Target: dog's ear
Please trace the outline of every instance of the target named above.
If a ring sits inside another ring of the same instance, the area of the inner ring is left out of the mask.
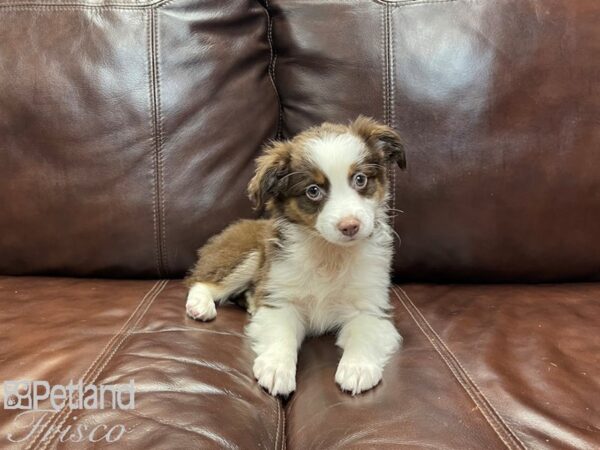
[[[379,123],[371,118],[363,116],[359,116],[349,127],[362,138],[370,147],[378,149],[382,151],[384,155],[386,163],[395,162],[402,170],[406,169],[406,157],[403,144],[400,137],[395,130],[388,126]]]
[[[287,175],[290,161],[292,143],[277,141],[271,143],[264,148],[263,153],[256,161],[256,168],[255,173],[248,186],[248,192],[250,200],[254,203],[255,210],[261,213],[269,206],[269,201],[276,197],[284,187],[282,183],[283,178]]]

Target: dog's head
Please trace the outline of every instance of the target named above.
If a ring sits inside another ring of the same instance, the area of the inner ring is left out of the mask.
[[[404,169],[406,165],[405,154],[399,137],[395,131],[369,118],[360,117],[348,126],[325,123],[302,132],[290,141],[271,143],[257,160],[256,172],[248,187],[250,197],[260,211],[266,210],[269,214],[309,228],[331,243],[347,245],[369,237],[373,232],[376,221],[385,211],[387,196],[387,168],[392,162]]]

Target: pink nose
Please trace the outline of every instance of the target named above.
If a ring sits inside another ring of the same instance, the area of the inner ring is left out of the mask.
[[[357,234],[360,228],[360,223],[357,219],[353,218],[345,218],[340,221],[337,226],[339,230],[343,235],[348,237],[352,237]]]

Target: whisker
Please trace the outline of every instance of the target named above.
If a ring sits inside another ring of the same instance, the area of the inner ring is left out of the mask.
[[[288,174],[287,174],[281,178],[281,182],[282,181],[286,179],[291,176],[301,174],[305,173],[304,172],[300,172],[296,171],[298,172],[292,172]]]
[[[367,168],[374,168],[385,169],[385,166],[378,164],[365,164],[361,166]]]

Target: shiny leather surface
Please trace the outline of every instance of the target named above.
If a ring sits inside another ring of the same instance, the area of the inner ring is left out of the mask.
[[[278,402],[263,391],[254,381],[252,373],[253,354],[243,334],[246,313],[237,307],[220,308],[218,321],[203,324],[185,317],[185,289],[180,281],[108,281],[54,278],[28,278],[0,277],[0,380],[44,380],[53,385],[80,379],[96,385],[126,383],[133,379],[136,387],[135,410],[63,410],[43,418],[45,428],[26,441],[12,444],[6,437],[12,433],[14,440],[25,439],[24,420],[14,422],[17,411],[0,408],[0,448],[87,448],[92,444],[84,442],[60,442],[59,433],[50,431],[51,425],[61,425],[60,430],[79,424],[91,429],[100,423],[109,427],[120,424],[128,430],[117,444],[98,443],[98,447],[123,448],[281,448],[283,440],[283,412]]]
[[[395,127],[406,140],[408,172],[396,172],[394,208],[404,211],[394,220],[402,242],[394,268],[403,280],[520,281],[600,279],[600,242],[597,238],[597,225],[600,221],[600,129],[596,120],[600,112],[598,40],[600,5],[596,0],[407,1],[273,0],[273,32],[276,56],[275,74],[283,108],[283,132],[288,136],[323,120],[346,121],[361,113],[372,115]]]
[[[137,393],[134,411],[65,411],[49,418],[54,424],[86,426],[124,424],[128,430],[120,444],[128,448],[280,448],[285,443],[293,449],[402,447],[448,449],[514,448],[549,449],[594,449],[600,446],[598,404],[600,400],[600,338],[597,332],[600,288],[597,284],[531,285],[396,285],[391,293],[395,322],[404,337],[404,347],[386,367],[382,384],[357,398],[341,392],[333,381],[340,354],[331,336],[305,341],[298,361],[297,390],[286,403],[272,398],[258,387],[252,376],[253,354],[243,333],[246,314],[236,307],[221,308],[214,323],[198,323],[184,316],[185,290],[180,281],[114,281],[0,277],[0,379],[39,379],[61,384],[82,377],[86,382],[100,384],[135,382]],[[25,448],[23,444],[8,446],[7,435],[24,436],[14,422],[16,411],[0,410],[0,447]],[[56,432],[43,441],[44,431],[28,444],[33,448],[82,448],[80,443],[60,442]]]
[[[299,359],[298,389],[287,406],[288,446],[292,448],[334,448],[537,449],[597,449],[600,445],[600,412],[597,406],[600,401],[600,338],[598,329],[600,285],[592,284],[530,286],[508,285],[468,286],[420,285],[396,286],[392,292],[395,321],[404,336],[404,347],[386,367],[382,384],[369,393],[353,398],[341,393],[332,381],[340,354],[334,347],[333,340],[315,339],[305,344]]]
[[[285,137],[321,120],[344,121],[364,112],[397,127],[406,140],[408,171],[394,178],[395,227],[403,240],[394,266],[399,280],[526,281],[600,279],[600,218],[598,48],[600,5],[596,0],[363,0],[161,0],[153,1],[119,0],[0,0],[0,273],[159,278],[180,275],[192,264],[196,247],[235,218],[251,216],[245,189],[259,145],[279,132]],[[14,421],[14,411],[0,409],[0,448],[85,448],[80,444],[60,441],[56,426],[124,424],[129,429],[118,448],[287,448],[600,449],[600,285],[594,284],[401,285],[393,290],[394,319],[406,342],[385,370],[383,384],[355,399],[339,391],[332,378],[340,355],[330,336],[308,340],[300,353],[296,393],[287,401],[272,398],[259,389],[252,376],[253,354],[243,333],[246,314],[234,307],[221,308],[215,321],[204,325],[185,318],[185,291],[180,281],[116,280],[0,276],[0,381],[16,378],[65,383],[78,378],[101,385],[135,380],[138,394],[134,411],[57,412],[27,444],[9,444],[7,434],[24,432]]]
[[[235,0],[224,3],[218,0],[177,0],[153,2],[80,2],[52,1],[28,2],[0,1],[0,259],[0,274],[43,274],[155,277],[184,273],[194,262],[196,247],[237,217],[251,215],[245,189],[259,145],[277,132],[278,102],[268,71],[271,53],[267,34],[268,20],[265,8],[255,0]]]

